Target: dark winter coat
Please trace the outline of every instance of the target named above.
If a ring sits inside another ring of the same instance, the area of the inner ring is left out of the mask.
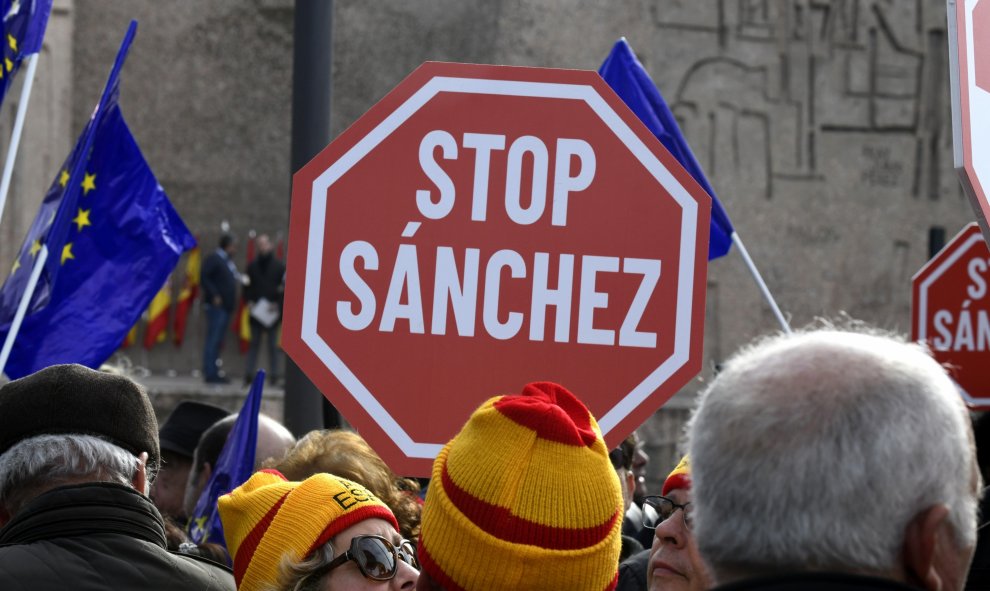
[[[888,579],[833,572],[823,572],[821,573],[795,573],[749,579],[742,581],[716,587],[711,591],[871,591],[875,590],[884,591],[917,591],[917,588]]]
[[[218,250],[207,256],[202,263],[200,281],[203,292],[203,302],[211,304],[215,296],[219,295],[222,300],[221,307],[232,313],[236,304],[236,294],[238,279],[236,275],[231,271],[228,258]]]
[[[138,589],[152,591],[171,589],[193,591],[235,591],[236,586],[230,570],[207,560],[167,551],[163,520],[149,499],[131,488],[109,483],[93,483],[58,488],[41,495],[24,507],[0,532],[0,588],[5,591],[64,590],[82,591]]]

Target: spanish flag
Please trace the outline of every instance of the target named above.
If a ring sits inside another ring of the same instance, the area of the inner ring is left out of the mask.
[[[189,251],[186,262],[184,283],[177,302],[173,328],[173,338],[175,346],[179,347],[183,342],[189,314],[195,301],[198,296],[200,279],[201,259],[201,252],[198,246]]]
[[[249,349],[251,340],[250,308],[242,292],[242,296],[234,319],[233,330],[238,337],[239,353],[246,354]],[[255,232],[252,230],[247,241],[246,254],[247,255],[244,273],[247,274],[247,268],[254,259],[255,249]]]
[[[171,303],[171,284],[169,279],[152,300],[148,310],[148,322],[144,338],[143,346],[150,350],[155,344],[164,342],[167,337],[167,330],[169,322],[169,315]]]
[[[138,329],[139,323],[136,323],[126,335],[124,340],[122,344],[121,343],[121,348],[128,348],[136,343],[138,334]]]

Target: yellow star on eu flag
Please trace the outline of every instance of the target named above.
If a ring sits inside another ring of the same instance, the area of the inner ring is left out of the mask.
[[[67,185],[70,175],[67,170],[62,170],[59,177],[59,183],[63,188]]]
[[[71,221],[77,225],[77,231],[81,231],[85,227],[91,225],[90,221],[89,216],[91,209],[87,210],[81,209],[83,208],[78,208],[78,212],[76,217]]]
[[[40,241],[41,240],[35,240],[31,245],[29,252],[32,257],[36,256],[39,251],[40,251],[42,247]]]
[[[9,58],[5,58],[4,63],[5,63],[6,71],[9,72],[11,71],[13,67],[13,63]]]
[[[17,41],[15,37],[8,33],[7,38],[8,44],[11,49],[16,53],[18,50]]]
[[[72,243],[66,243],[63,247],[62,251],[61,260],[61,264],[65,265],[64,264],[67,260],[72,259],[76,259],[72,252]]]
[[[199,518],[193,519],[193,530],[198,530],[205,538],[208,533],[206,526],[208,520],[208,516],[204,515]]]
[[[18,270],[21,266],[20,261],[19,259],[15,259],[13,266],[11,270],[11,274],[12,274]]]
[[[83,191],[84,196],[88,194],[88,192],[96,188],[95,182],[96,174],[90,174],[86,173],[83,180],[81,184]]]

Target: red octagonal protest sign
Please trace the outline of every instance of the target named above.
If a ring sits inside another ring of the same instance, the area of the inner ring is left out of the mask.
[[[990,253],[979,226],[974,223],[964,229],[913,277],[913,291],[912,339],[926,341],[935,359],[947,367],[968,406],[978,410],[990,410],[990,366],[987,362],[987,356],[990,351],[990,295],[987,290],[990,277]]]
[[[990,191],[990,0],[947,0],[954,157],[954,165],[985,235],[990,239],[990,201],[987,196]]]
[[[294,176],[283,346],[294,361],[399,474],[428,475],[434,456],[482,402],[494,395],[519,392],[527,382],[546,380],[561,383],[580,396],[597,418],[609,445],[616,445],[701,370],[710,199],[595,72],[437,63],[422,65]]]

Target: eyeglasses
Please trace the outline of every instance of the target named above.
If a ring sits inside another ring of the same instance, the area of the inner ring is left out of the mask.
[[[644,504],[650,506],[657,512],[659,519],[656,523],[651,523],[648,515],[644,511],[643,526],[649,529],[655,529],[660,524],[672,517],[678,509],[682,510],[682,515],[684,524],[689,531],[693,526],[692,503],[678,504],[667,498],[662,496],[646,496],[644,499]]]
[[[340,556],[334,559],[323,568],[318,570],[320,577],[351,560],[355,561],[364,577],[377,581],[385,581],[390,580],[397,574],[399,559],[418,570],[419,566],[411,543],[407,540],[402,540],[397,547],[383,537],[375,535],[361,535],[354,537],[351,541],[350,549]]]

